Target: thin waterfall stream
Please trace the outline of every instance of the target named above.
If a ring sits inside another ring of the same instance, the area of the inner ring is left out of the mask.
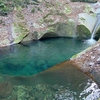
[[[96,43],[96,40],[94,40],[94,37],[97,30],[100,24],[100,14],[97,14],[97,20],[94,26],[91,36],[91,38],[85,42],[91,45]]]
[[[91,39],[93,39],[97,30],[97,29],[100,24],[100,14],[98,14],[97,17],[97,21],[94,27],[92,32]]]

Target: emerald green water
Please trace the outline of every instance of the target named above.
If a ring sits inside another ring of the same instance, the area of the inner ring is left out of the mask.
[[[67,38],[50,38],[52,39],[47,39],[39,41],[35,41],[25,42],[22,46],[22,44],[13,45],[8,47],[2,48],[0,48],[0,82],[11,82],[13,85],[13,93],[10,95],[16,95],[17,99],[18,100],[99,100],[100,96],[100,90],[95,82],[84,74],[78,70],[76,68],[70,61],[67,61],[70,57],[79,52],[87,48],[89,46],[80,41],[75,39]],[[56,64],[58,65],[54,66],[52,66]],[[66,61],[66,62],[62,62],[65,61]],[[62,64],[57,64],[60,63]]]
[[[18,76],[19,75],[26,75],[26,76],[35,74],[44,70],[52,66],[69,59],[71,57],[75,54],[87,48],[89,46],[85,44],[82,43],[84,42],[75,39],[67,38],[52,38],[50,39],[46,39],[39,41],[32,41],[24,43],[23,45],[19,44],[18,44],[3,48],[0,48],[0,72],[1,74],[14,75]]]

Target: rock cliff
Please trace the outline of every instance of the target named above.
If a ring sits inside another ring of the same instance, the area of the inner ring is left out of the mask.
[[[6,13],[4,9],[7,9],[6,5],[9,3],[12,4],[12,2],[1,3],[0,5],[3,10],[0,11],[0,15],[2,14],[3,16],[0,16],[0,43],[0,47],[10,45],[24,41],[33,40],[37,40],[42,38],[53,37],[77,37],[81,39],[83,39],[90,38],[93,28],[97,20],[97,16],[96,18],[97,13],[99,13],[99,6],[100,4],[98,0],[98,2],[93,4],[80,2],[72,2],[68,0],[58,0],[54,1],[54,0],[29,1],[27,7],[23,7],[19,0],[19,5],[16,4],[13,8],[13,11],[8,14],[7,11]],[[4,14],[7,14],[7,15],[4,16]],[[26,2],[25,0],[24,4]],[[92,19],[92,24],[91,22]]]

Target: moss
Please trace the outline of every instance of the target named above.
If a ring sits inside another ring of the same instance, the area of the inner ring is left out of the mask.
[[[50,24],[54,23],[54,20],[50,19],[44,19],[44,22],[47,23],[52,23]]]
[[[16,15],[16,16],[21,19],[23,20],[24,18],[23,14],[20,12]]]
[[[84,50],[79,53],[76,54],[71,57],[70,59],[74,59],[80,56],[86,52],[87,51],[96,46],[94,45],[95,46],[91,46]]]
[[[34,13],[35,11],[34,7],[31,11],[31,13]]]
[[[96,17],[96,13],[95,15],[94,10],[90,5],[87,4],[86,3],[84,12],[89,13],[91,16]]]
[[[77,30],[76,34],[79,39],[87,39],[91,37],[91,32],[88,30],[90,29],[88,29],[83,25],[79,25],[77,26]]]
[[[15,43],[19,43],[27,34],[23,34],[25,33],[21,34],[14,40]]]
[[[76,54],[72,56],[71,59],[72,59],[76,58],[78,54]]]
[[[2,2],[0,2],[0,15],[3,15],[1,16],[7,15],[10,11],[11,10],[7,7],[9,6],[7,6]]]
[[[48,27],[47,32],[54,32],[55,30],[55,28],[53,27]]]
[[[19,23],[18,26],[18,28],[21,33],[25,33],[29,32],[24,25],[21,24],[23,23]],[[16,31],[17,31],[17,30],[16,29]]]
[[[37,10],[38,8],[38,11],[42,12],[42,11],[38,6]]]
[[[63,11],[67,14],[70,14],[72,11],[70,7],[68,5],[66,8],[65,6],[65,11]]]
[[[25,24],[19,23],[14,23],[14,27],[15,35],[18,34],[20,35],[16,38],[15,38],[14,42],[16,43],[20,42],[23,38],[24,37],[29,33],[29,32],[24,25]]]
[[[45,19],[50,15],[51,15],[50,11],[48,14],[43,17],[43,19]]]

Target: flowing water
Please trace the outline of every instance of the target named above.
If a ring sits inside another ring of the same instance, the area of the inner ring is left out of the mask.
[[[0,49],[0,73],[1,73],[0,77],[0,81],[10,82],[14,85],[13,88],[14,94],[16,94],[17,98],[17,100],[98,100],[100,97],[100,90],[95,82],[84,74],[78,70],[76,68],[70,61],[65,61],[75,54],[87,48],[89,46],[80,41],[75,39],[67,38],[50,38],[52,39],[47,39],[39,41],[31,42],[27,42],[22,45],[20,44],[14,45],[9,47],[1,48]],[[53,67],[50,67],[54,65],[56,64],[57,64],[57,65]],[[60,64],[59,65],[60,62],[64,62]],[[24,76],[19,76],[22,75]]]
[[[85,41],[87,43],[91,45],[95,44],[96,43],[96,39],[95,41],[94,39],[96,32],[97,31],[100,24],[100,14],[98,14],[97,17],[97,21],[94,27],[92,32],[91,37],[90,39]]]

